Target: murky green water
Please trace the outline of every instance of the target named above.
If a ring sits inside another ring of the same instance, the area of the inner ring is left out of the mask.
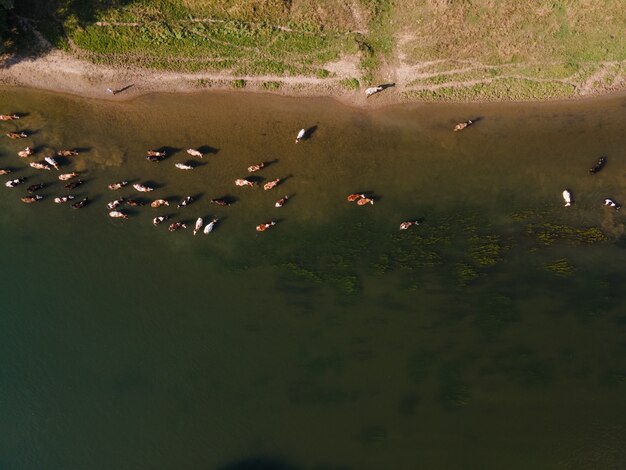
[[[80,191],[94,202],[78,212],[50,201],[65,191],[58,181],[41,191],[46,200],[28,206],[19,201],[25,186],[0,191],[0,237],[4,251],[0,282],[0,469],[203,469],[556,468],[573,469],[620,468],[626,459],[626,318],[624,216],[601,205],[606,196],[626,203],[626,100],[622,97],[567,104],[397,107],[371,112],[346,108],[331,101],[221,94],[147,96],[129,103],[102,102],[14,89],[1,89],[0,111],[29,113],[21,121],[0,123],[3,132],[24,128],[35,132],[23,142],[0,139],[0,165],[28,178],[28,183],[53,182],[54,174],[32,170],[15,153],[28,144],[40,150],[78,147],[86,150],[65,164],[63,171],[84,171]],[[105,185],[120,179],[155,182],[151,198],[197,196],[197,202],[179,210],[132,209],[129,220],[109,220],[104,205],[116,197]],[[172,163],[190,160],[182,150],[157,165],[143,159],[146,150],[163,146],[179,149],[204,146],[214,149],[193,172],[178,171]],[[221,217],[219,227],[208,237],[151,226],[156,213],[193,223],[196,217]],[[234,187],[233,180],[245,176],[248,164],[277,159],[259,174],[264,178],[289,177],[274,191]],[[344,201],[348,192],[369,191],[379,198],[374,206],[360,207]],[[466,132],[451,133],[454,123],[477,115],[483,118]],[[218,208],[207,201],[227,194],[239,199],[232,207]],[[600,155],[608,155],[607,168],[593,177],[587,171]],[[317,126],[309,141],[293,144],[299,128]],[[280,222],[270,232],[255,233],[254,225],[274,218]],[[560,197],[563,188],[571,189],[576,204],[566,210]],[[421,218],[418,229],[398,232],[400,221]],[[293,196],[282,210],[272,206],[284,193]]]

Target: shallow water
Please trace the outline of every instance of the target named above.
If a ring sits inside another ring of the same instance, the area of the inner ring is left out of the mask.
[[[605,196],[626,202],[626,99],[619,97],[572,103],[461,106],[411,105],[372,111],[351,109],[325,99],[296,99],[240,94],[154,95],[127,102],[106,102],[7,88],[0,90],[0,112],[27,112],[20,121],[0,123],[2,130],[28,129],[34,133],[22,142],[0,139],[0,165],[33,182],[50,182],[40,204],[21,204],[25,186],[0,191],[0,234],[5,252],[0,287],[3,299],[0,328],[0,467],[9,469],[270,468],[360,469],[373,468],[619,468],[625,459],[626,369],[623,215],[601,205]],[[65,192],[53,173],[32,171],[15,153],[28,144],[39,150],[33,161],[55,148],[82,148],[80,155],[63,161],[63,171],[81,170],[86,183],[75,194],[88,195],[93,202],[78,212],[50,201]],[[120,194],[130,198],[134,191],[109,192],[105,185],[120,179],[153,182],[159,187],[145,198],[196,196],[198,200],[186,208],[132,208],[129,220],[109,220],[104,205]],[[215,232],[206,236],[151,226],[157,212],[192,224],[197,216],[221,218]],[[267,179],[289,177],[273,191],[233,186],[252,162],[274,161],[257,175]],[[180,149],[204,146],[212,151],[193,172],[181,172],[172,163],[193,160]],[[347,193],[369,191],[378,198],[373,206],[359,207],[344,200]],[[173,156],[155,165],[143,159],[146,149],[168,146]],[[460,133],[450,132],[456,121],[481,116],[479,123]],[[207,201],[228,194],[238,199],[230,208],[215,207]],[[606,168],[593,177],[587,171],[601,155],[609,156]],[[309,140],[294,145],[297,129],[316,126]],[[399,233],[400,220],[420,218],[421,226]],[[575,205],[565,209],[560,194],[565,187],[573,193]],[[279,224],[261,235],[253,226],[275,218]],[[287,193],[292,199],[278,210],[272,203]]]

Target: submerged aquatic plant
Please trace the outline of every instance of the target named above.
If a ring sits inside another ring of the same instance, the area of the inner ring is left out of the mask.
[[[493,266],[502,260],[501,252],[502,248],[500,244],[500,237],[496,235],[483,235],[481,236],[475,235],[470,238],[471,247],[470,250],[470,255],[473,261],[480,266]]]
[[[421,383],[429,376],[431,368],[436,363],[436,354],[432,351],[420,348],[411,356],[409,358],[407,362],[407,372],[410,378],[416,383]]]
[[[560,241],[567,242],[573,245],[598,243],[607,241],[608,237],[597,227],[590,227],[578,228],[562,224],[544,223],[533,223],[528,226],[526,232],[530,236],[539,240],[543,244],[548,246]]]
[[[538,212],[534,210],[527,209],[525,210],[521,210],[511,213],[510,216],[512,220],[521,221],[527,220],[531,218],[538,216]]]
[[[555,377],[555,371],[553,365],[540,359],[536,353],[526,346],[516,346],[500,351],[494,355],[491,366],[484,371],[488,374],[493,374],[506,376],[521,385],[528,386],[546,386],[553,382]]]
[[[469,388],[463,380],[462,373],[460,365],[455,362],[448,362],[440,366],[438,379],[439,385],[437,395],[439,400],[445,408],[453,408],[465,405],[468,403],[470,396]]]
[[[506,326],[518,320],[519,315],[516,306],[511,298],[502,294],[489,295],[486,300],[482,297],[471,306],[473,310],[473,314],[475,318],[475,324],[480,331],[483,337],[488,341],[494,341]]]
[[[562,258],[551,263],[545,266],[545,269],[554,274],[561,276],[568,276],[572,275],[575,269],[568,261],[566,258]]]
[[[331,283],[337,293],[348,296],[356,295],[361,291],[362,287],[359,277],[353,274],[345,274],[341,275],[332,275],[327,278]]]
[[[294,261],[290,261],[282,265],[283,268],[288,269],[290,273],[303,280],[314,282],[322,282],[322,279],[320,275],[311,269],[305,266]]]
[[[626,370],[607,370],[601,377],[600,381],[603,385],[611,387],[615,387],[626,384]]]
[[[465,285],[481,276],[476,269],[471,265],[467,263],[457,263],[457,272],[459,279],[460,285]]]
[[[376,274],[381,275],[385,274],[393,269],[393,261],[387,253],[381,253],[377,260],[372,261],[371,266]]]

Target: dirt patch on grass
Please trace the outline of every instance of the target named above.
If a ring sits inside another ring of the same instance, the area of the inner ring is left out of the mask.
[[[343,78],[355,78],[359,77],[361,73],[359,65],[360,63],[360,57],[357,55],[344,55],[338,60],[324,64],[323,68],[336,77]]]

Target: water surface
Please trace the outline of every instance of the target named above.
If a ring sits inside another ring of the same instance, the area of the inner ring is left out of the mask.
[[[0,283],[3,302],[0,325],[0,467],[12,469],[269,468],[337,469],[394,468],[619,468],[624,460],[626,364],[623,215],[601,205],[605,196],[626,202],[625,98],[615,97],[584,102],[494,105],[410,105],[374,111],[347,108],[329,100],[239,94],[149,95],[130,102],[97,101],[4,87],[0,92],[1,111],[26,113],[20,121],[0,123],[3,131],[29,129],[33,135],[21,142],[0,139],[0,165],[33,182],[50,183],[40,204],[23,205],[24,186],[0,191],[0,235],[5,251]],[[53,172],[34,172],[15,153],[27,144],[39,150],[30,162],[58,148],[81,148],[80,155],[63,161],[63,171],[79,170],[86,182],[76,194],[89,196],[92,203],[78,212],[50,201],[65,191]],[[109,220],[104,204],[118,196],[143,197],[129,189],[113,194],[105,185],[120,179],[153,183],[158,187],[148,198],[195,196],[198,200],[186,208],[135,208],[128,220]],[[193,237],[189,230],[173,233],[150,223],[157,212],[191,224],[197,216],[221,218],[213,234]],[[233,186],[251,163],[277,160],[257,175],[264,179],[288,178],[270,192]],[[193,159],[183,151],[192,146],[210,151],[193,172],[180,172],[172,164]],[[376,195],[375,205],[361,208],[344,200],[355,191]],[[168,147],[172,156],[157,165],[144,160],[146,149]],[[456,122],[472,117],[482,119],[463,133],[450,132]],[[601,155],[608,155],[607,168],[593,177],[587,171]],[[227,194],[238,200],[229,208],[216,207],[207,201]],[[294,137],[301,127],[312,128],[311,138],[295,146]],[[400,221],[419,217],[421,226],[400,233]],[[566,210],[560,197],[564,187],[573,192],[575,204]],[[254,225],[274,218],[279,224],[261,235]],[[292,199],[278,210],[272,203],[287,193]]]

